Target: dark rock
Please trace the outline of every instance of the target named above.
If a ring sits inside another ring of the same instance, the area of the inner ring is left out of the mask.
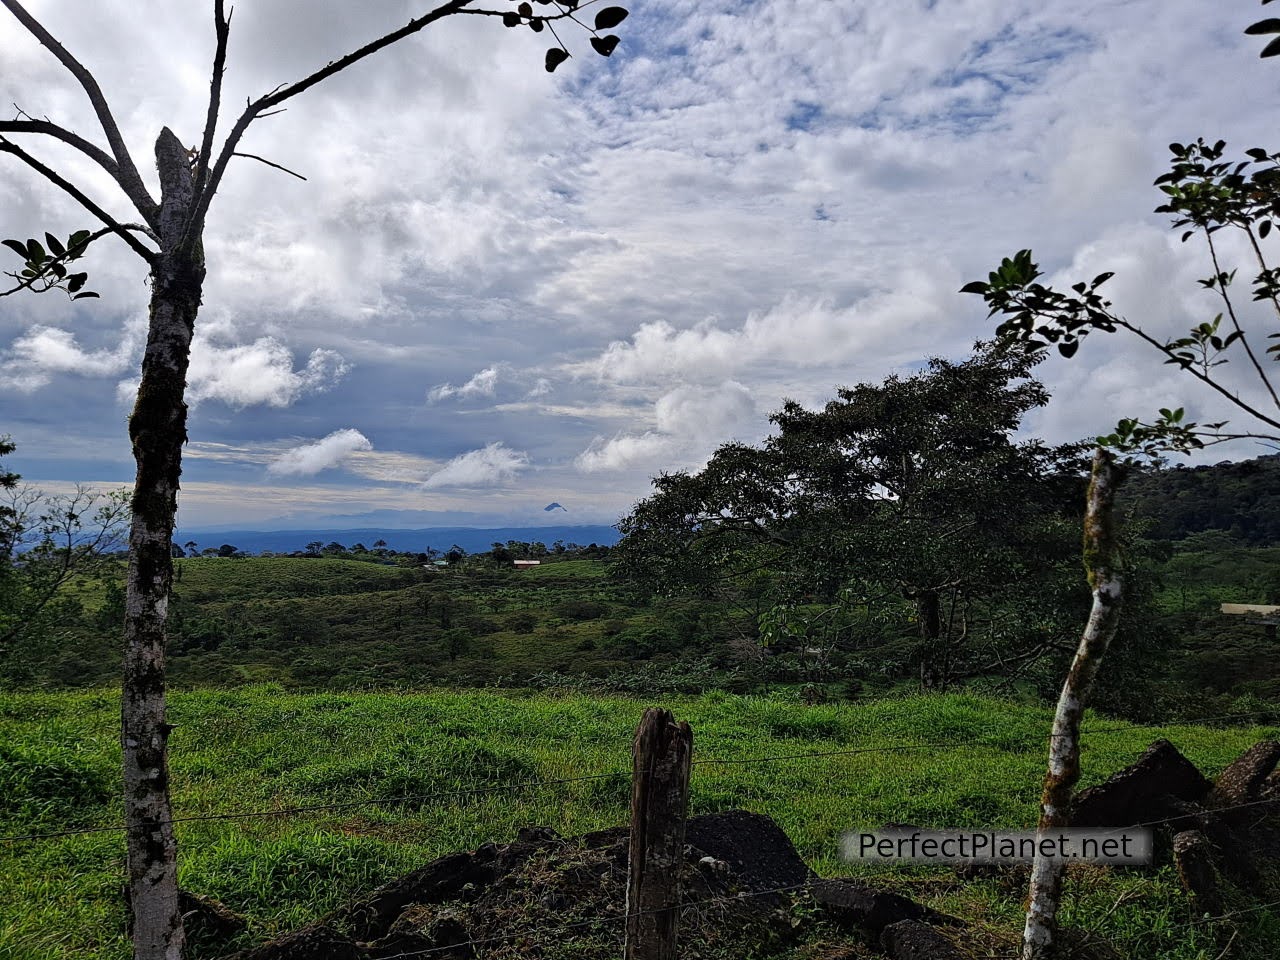
[[[843,928],[858,928],[877,938],[886,927],[903,920],[918,920],[936,924],[959,925],[960,921],[938,913],[906,897],[891,892],[878,890],[854,880],[835,879],[816,882],[810,888],[811,895],[827,918]]]
[[[526,827],[518,829],[516,839],[521,842],[538,843],[546,843],[561,840],[560,834],[551,827]]]
[[[896,960],[964,960],[963,954],[951,941],[934,927],[917,920],[904,919],[885,927],[880,937],[880,945],[888,955]]]
[[[695,816],[686,823],[686,843],[702,852],[694,860],[705,854],[726,863],[744,887],[752,892],[803,885],[815,876],[797,853],[790,839],[770,817],[741,810]]]
[[[1194,910],[1198,914],[1219,915],[1223,910],[1216,850],[1207,837],[1199,831],[1189,830],[1176,834],[1173,844],[1174,861],[1183,887],[1191,896]]]
[[[409,905],[439,903],[458,896],[466,885],[484,886],[492,882],[497,874],[495,864],[500,848],[488,844],[473,853],[459,853],[447,855],[380,887],[367,897],[337,911],[325,919],[351,931],[356,940],[373,940],[383,936]]]
[[[188,938],[194,940],[227,940],[241,933],[247,926],[246,920],[215,899],[183,890],[179,890],[179,908],[182,913],[185,931]]]
[[[251,950],[236,954],[227,960],[365,960],[366,954],[353,941],[326,924],[317,924],[282,936]]]
[[[1271,773],[1266,779],[1260,789],[1260,797],[1264,799],[1272,799],[1280,801],[1280,769]]]
[[[1199,770],[1167,740],[1157,740],[1134,763],[1115,774],[1102,784],[1080,791],[1072,806],[1072,825],[1080,827],[1102,827],[1130,825],[1164,816],[1167,808],[1166,796],[1189,802],[1201,802],[1213,787]]]
[[[369,960],[386,960],[407,955],[428,953],[439,960],[460,960],[474,956],[467,927],[456,909],[412,905],[392,925],[385,937],[364,946]]]
[[[1217,808],[1260,800],[1263,786],[1280,761],[1280,741],[1261,741],[1246,751],[1223,771],[1216,780],[1207,800],[1209,806]]]

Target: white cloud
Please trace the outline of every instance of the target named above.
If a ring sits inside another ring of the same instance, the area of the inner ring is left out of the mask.
[[[283,453],[268,466],[268,473],[280,476],[310,476],[335,466],[356,451],[372,451],[372,443],[361,433],[351,427],[336,431],[313,443],[299,446]]]
[[[755,403],[751,391],[741,383],[729,380],[713,388],[683,386],[670,391],[659,398],[654,407],[655,429],[638,434],[620,434],[608,439],[599,436],[575,460],[578,469],[586,473],[618,470],[673,461],[683,465],[706,458],[712,448],[727,439],[732,431],[747,424],[755,413]]]
[[[189,378],[188,399],[194,403],[206,400],[219,400],[233,407],[264,405],[275,407],[288,407],[304,394],[324,392],[338,382],[351,367],[335,350],[313,349],[304,368],[294,371],[292,352],[275,337],[261,337],[251,343],[225,347],[206,341],[193,348]]]
[[[448,383],[441,384],[430,390],[428,394],[428,401],[435,402],[452,397],[463,398],[481,396],[494,396],[499,376],[498,369],[494,367],[488,367],[478,372],[460,387],[455,387]]]
[[[931,331],[934,336],[951,309],[959,279],[953,269],[903,271],[891,288],[839,309],[830,302],[789,296],[768,311],[750,313],[740,327],[726,329],[708,319],[682,330],[663,320],[643,324],[628,341],[615,341],[593,360],[572,364],[568,369],[578,376],[593,376],[601,381],[627,383],[663,381],[673,379],[704,381],[745,372],[750,367],[764,364],[803,369],[819,369],[846,365],[873,350],[886,357],[919,355]]]
[[[526,453],[510,449],[501,442],[493,442],[484,447],[458,456],[450,460],[439,470],[431,475],[422,485],[424,489],[434,489],[448,487],[471,487],[490,486],[513,479],[530,464]]]
[[[119,373],[128,367],[140,342],[140,330],[136,323],[126,324],[116,348],[86,351],[78,343],[74,334],[62,329],[39,325],[31,327],[27,333],[15,340],[0,365],[0,386],[7,386],[20,392],[31,392],[49,383],[55,375],[67,373],[85,377],[100,377]]]

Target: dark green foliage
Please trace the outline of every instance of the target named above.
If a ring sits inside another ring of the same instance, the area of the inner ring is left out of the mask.
[[[1273,454],[1250,460],[1189,467],[1134,470],[1120,493],[1120,504],[1149,522],[1148,537],[1178,541],[1201,532],[1220,531],[1225,535],[1224,546],[1234,543],[1255,546],[1280,545],[1280,455]]]

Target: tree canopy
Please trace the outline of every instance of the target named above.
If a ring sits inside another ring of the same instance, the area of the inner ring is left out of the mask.
[[[909,658],[924,687],[936,688],[969,673],[1030,662],[1057,643],[1053,629],[1072,593],[1065,578],[1078,578],[1073,558],[1078,548],[1077,506],[1081,490],[1079,445],[1051,448],[1039,441],[1014,438],[1025,414],[1047,403],[1049,394],[1030,374],[1037,360],[1024,352],[981,343],[962,363],[934,357],[916,374],[843,388],[819,411],[789,401],[770,418],[777,431],[758,446],[730,442],[718,448],[702,471],[665,474],[654,480],[656,491],[619,524],[624,536],[616,552],[617,566],[631,581],[661,592],[755,591],[765,641],[792,640],[811,647],[817,634],[849,644],[866,633],[866,618],[873,614],[894,629],[916,633]],[[768,570],[764,581],[749,586],[751,571]]]

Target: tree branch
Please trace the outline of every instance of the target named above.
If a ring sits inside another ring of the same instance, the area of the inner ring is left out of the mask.
[[[1262,413],[1210,377],[1190,366],[1183,367],[1192,375],[1219,393],[1240,409],[1273,427],[1280,429],[1280,421]],[[1176,359],[1173,351],[1137,326],[1122,318],[1112,315],[1111,320],[1119,326],[1130,331],[1172,359]]]
[[[112,157],[93,143],[66,129],[49,121],[28,118],[8,121],[0,121],[0,133],[26,133],[47,135],[71,145],[99,164],[114,179],[119,183],[119,167]]]
[[[1211,232],[1206,227],[1205,232],[1215,272],[1216,285],[1240,342],[1260,379],[1266,388],[1275,406],[1280,409],[1280,400],[1266,373],[1255,355],[1237,318],[1234,306],[1228,294]]]
[[[72,73],[87,94],[109,143],[118,168],[115,179],[145,221],[153,228],[157,226],[158,206],[147,190],[129,153],[105,98],[93,74],[63,47],[51,33],[16,0],[0,0],[0,4],[7,8],[22,25]]]
[[[236,152],[232,156],[254,159],[264,164],[289,174],[301,180],[306,181],[307,177],[279,164],[275,163],[255,154]]]
[[[228,164],[249,125],[260,115],[382,49],[421,30],[432,23],[458,12],[474,0],[450,0],[438,8],[330,63],[295,83],[281,86],[247,105],[225,140],[208,179],[198,195],[186,232],[184,243],[189,243],[201,233],[210,203],[220,184]],[[10,4],[15,0],[0,0],[0,3]]]
[[[211,89],[205,126],[195,173],[195,192],[199,194],[208,176],[209,170],[209,157],[213,148],[213,141],[219,112],[223,77],[229,33],[231,14],[224,14],[224,0],[215,0],[214,11],[216,45],[210,84]]]
[[[119,235],[149,266],[153,264],[158,254],[148,248],[134,237],[128,228],[118,222],[74,185],[50,168],[4,137],[0,137],[0,153],[11,153],[76,199],[82,206],[105,224],[113,232]],[[8,3],[12,0],[0,0],[0,3]]]

